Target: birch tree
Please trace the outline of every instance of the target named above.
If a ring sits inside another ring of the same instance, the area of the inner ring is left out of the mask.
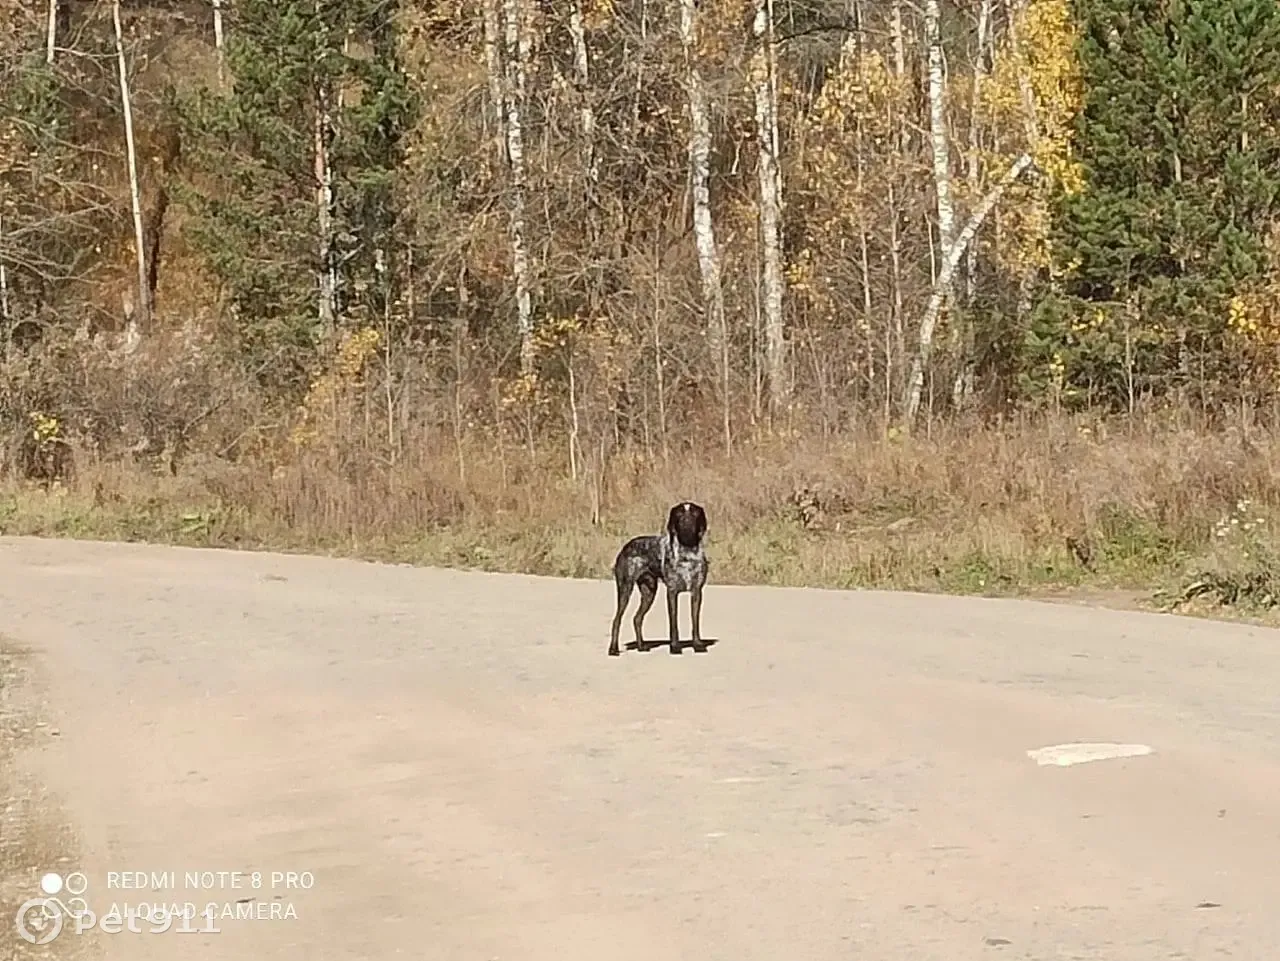
[[[524,19],[523,0],[503,0],[503,101],[505,105],[505,133],[509,176],[508,191],[509,228],[516,307],[516,322],[520,345],[520,363],[522,376],[533,374],[535,357],[530,282],[530,267],[526,234],[526,202],[527,182],[522,116],[527,104],[527,79],[530,38],[526,36],[527,26]]]
[[[583,12],[581,0],[570,0],[569,27],[573,50],[576,85],[578,89],[580,126],[583,139],[584,169],[586,173],[589,193],[593,196],[598,182],[599,170],[595,138],[595,115],[590,95],[591,75],[590,57],[587,45]]]
[[[901,231],[899,211],[901,192],[898,187],[898,176],[895,168],[890,174],[887,186],[889,214],[891,279],[892,291],[891,298],[895,345],[899,358],[905,358],[906,346]],[[904,27],[902,13],[902,0],[891,0],[890,28],[896,90],[900,95],[906,91],[906,60]],[[890,120],[894,124],[893,143],[899,156],[906,156],[909,139],[906,119],[899,105],[899,98],[891,98],[890,109],[894,115]],[[892,377],[887,369],[886,378]]]
[[[575,86],[579,100],[578,109],[583,148],[583,171],[584,175],[588,241],[592,263],[598,265],[602,254],[599,248],[601,241],[601,229],[599,203],[599,164],[596,141],[596,121],[591,92],[591,68],[581,0],[570,0],[569,29],[573,51]],[[591,297],[599,297],[601,270],[596,265],[592,270],[593,280]]]
[[[223,11],[224,4],[229,0],[212,0],[213,14],[213,26],[215,42],[215,50],[217,61],[217,73],[219,85],[225,87],[225,41]]]
[[[490,109],[485,116],[487,129],[491,123],[493,128],[486,133],[493,137],[499,159],[505,163],[506,154],[505,135],[505,119],[506,103],[502,59],[499,47],[499,23],[498,0],[481,0],[480,8]]]
[[[946,297],[968,246],[1005,191],[1032,165],[1031,153],[1024,153],[1018,157],[1003,177],[981,200],[951,247],[943,261],[920,325],[919,349],[913,360],[904,406],[906,423],[910,425],[914,422],[921,401],[925,372],[930,359],[933,334]]]
[[[59,0],[49,0],[46,39],[46,60],[47,64],[53,64],[55,54],[57,31],[57,26],[59,15]]]
[[[946,93],[941,34],[940,0],[926,0],[925,9],[930,147],[939,236],[938,246],[940,267],[934,279],[934,288],[942,294],[942,304],[946,303],[953,277],[946,269],[955,240],[949,145],[946,126]],[[932,352],[932,340],[935,324],[921,322],[908,397],[916,396],[915,372]],[[915,409],[909,409],[908,420],[914,418]]]
[[[5,246],[3,219],[0,217],[0,356],[7,356],[9,340],[9,333],[11,329],[11,318],[9,302],[9,287],[7,263],[3,253]]]
[[[750,74],[754,92],[758,163],[760,222],[766,368],[771,414],[781,413],[787,399],[786,348],[783,313],[782,226],[782,188],[779,163],[776,80],[776,52],[772,0],[755,0],[752,34],[754,43],[751,59]]]
[[[720,253],[717,246],[711,207],[710,182],[710,160],[712,143],[706,91],[699,64],[697,16],[697,0],[680,0],[680,34],[684,57],[686,94],[690,121],[688,148],[694,235],[702,286],[707,338],[719,368],[725,450],[731,449],[728,335],[722,285]]]
[[[135,337],[139,327],[146,329],[150,323],[152,310],[146,255],[146,251],[130,91],[119,0],[113,0],[112,13],[119,82],[119,91],[123,117],[132,215],[134,228],[135,254],[137,277],[137,296],[136,315],[129,317],[130,334]]]
[[[939,0],[925,0],[925,26],[928,61],[927,67],[930,143],[937,207],[940,259],[945,262],[954,243],[955,221],[952,193],[949,144],[946,125],[946,92],[943,51],[941,36],[941,16]]]
[[[316,213],[318,252],[318,291],[317,320],[321,338],[331,337],[335,330],[338,316],[337,295],[338,283],[335,254],[333,167],[330,153],[333,131],[333,119],[331,111],[332,88],[325,70],[313,73],[313,131],[312,148],[316,198]],[[318,52],[324,57],[329,43],[328,32],[319,1],[315,1]]]
[[[988,70],[987,61],[994,0],[980,0],[969,109],[968,142],[966,154],[966,177],[969,197],[978,196],[980,184],[981,110],[984,83]],[[961,319],[963,329],[956,332],[957,362],[952,393],[953,409],[961,408],[973,391],[974,363],[974,341],[973,318],[966,316]],[[965,307],[971,309],[976,291],[977,245],[971,242],[966,249],[965,292]]]

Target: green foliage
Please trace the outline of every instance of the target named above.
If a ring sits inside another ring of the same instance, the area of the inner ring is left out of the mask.
[[[68,138],[72,124],[63,82],[34,47],[0,59],[0,219],[0,257],[8,266],[9,295],[19,314],[27,304],[44,302],[64,280],[76,272],[93,242],[93,233],[102,218],[94,206],[101,194],[91,185],[79,182],[77,166],[85,157]]]
[[[1047,386],[1054,378],[1048,367],[1056,361],[1066,399],[1098,390],[1091,399],[1119,401],[1130,373],[1141,390],[1172,390],[1195,376],[1226,375],[1224,343],[1230,297],[1258,282],[1269,267],[1265,243],[1280,191],[1280,108],[1270,94],[1280,82],[1280,8],[1266,0],[1140,0],[1075,0],[1086,93],[1076,132],[1087,186],[1083,192],[1058,198],[1053,238],[1057,262],[1066,268],[1061,287],[1041,301],[1028,345],[1034,362],[1027,385]]]
[[[399,62],[395,21],[397,3],[372,0],[305,0],[246,0],[238,5],[236,29],[229,35],[225,56],[235,87],[229,92],[202,89],[179,106],[193,172],[180,194],[196,214],[190,236],[228,292],[246,360],[278,385],[301,389],[321,335],[318,323],[318,287],[321,273],[331,268],[338,279],[338,325],[381,314],[388,286],[378,272],[378,250],[392,277],[389,253],[397,225],[396,180],[402,161],[402,139],[418,107]],[[316,137],[321,137],[332,175],[331,229],[328,262],[322,263]]]
[[[1258,507],[1250,499],[1240,499],[1230,513],[1218,521],[1212,532],[1212,547],[1203,566],[1193,574],[1169,606],[1174,609],[1201,600],[1207,600],[1222,606],[1235,606],[1247,610],[1270,609],[1280,604],[1280,556],[1267,532],[1267,524]]]

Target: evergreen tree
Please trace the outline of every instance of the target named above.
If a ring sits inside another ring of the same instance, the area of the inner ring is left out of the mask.
[[[313,351],[334,326],[343,327],[381,314],[398,218],[393,193],[403,142],[417,106],[399,61],[395,0],[240,0],[225,54],[234,86],[229,94],[205,89],[182,104],[187,150],[193,172],[184,194],[196,215],[191,236],[227,289],[246,356],[273,382],[302,385]]]
[[[1277,206],[1280,171],[1280,107],[1268,93],[1280,84],[1280,7],[1268,0],[1074,0],[1081,37],[1079,52],[1087,92],[1076,130],[1076,145],[1086,173],[1086,190],[1059,202],[1054,234],[1057,260],[1066,270],[1057,294],[1043,301],[1031,333],[1031,348],[1054,362],[1068,389],[1091,387],[1114,398],[1122,392],[1131,362],[1141,388],[1157,392],[1186,384],[1194,375],[1221,373],[1228,298],[1258,281],[1268,266],[1264,242]]]

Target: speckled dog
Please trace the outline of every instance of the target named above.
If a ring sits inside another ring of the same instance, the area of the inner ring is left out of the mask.
[[[665,534],[636,536],[624,545],[615,559],[613,570],[617,591],[617,609],[613,619],[608,654],[616,657],[619,653],[618,637],[622,617],[635,587],[640,588],[640,604],[633,620],[637,648],[644,649],[643,621],[654,601],[659,581],[665,585],[668,609],[670,652],[678,655],[681,651],[678,623],[678,598],[680,593],[691,593],[692,641],[695,648],[701,648],[700,615],[703,589],[709,570],[709,562],[702,545],[707,529],[706,513],[699,504],[684,501],[670,509]]]

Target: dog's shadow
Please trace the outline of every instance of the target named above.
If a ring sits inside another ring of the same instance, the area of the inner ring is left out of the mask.
[[[657,648],[670,648],[670,640],[658,640],[654,639],[639,643],[633,640],[624,645],[625,650],[646,653]],[[698,644],[689,639],[682,639],[680,643],[680,653],[687,649],[692,649],[695,653],[703,654],[720,641],[716,638],[703,638]]]

